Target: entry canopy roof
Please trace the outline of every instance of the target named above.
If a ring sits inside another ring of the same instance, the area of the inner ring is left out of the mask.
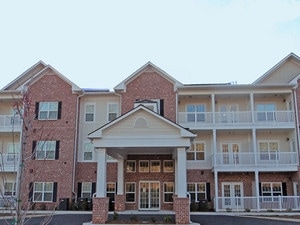
[[[153,111],[149,109],[141,104],[135,108],[112,121],[97,129],[89,134],[88,137],[93,143],[94,148],[107,148],[107,154],[115,158],[125,158],[129,154],[173,154],[176,148],[189,148],[192,137],[193,139],[197,135],[193,133]]]

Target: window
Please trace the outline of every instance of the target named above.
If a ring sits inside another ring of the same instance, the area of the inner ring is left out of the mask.
[[[134,103],[134,107],[137,107],[138,105],[142,105],[155,112],[158,113],[163,116],[163,104],[164,100],[162,99],[141,99],[143,100],[138,100]]]
[[[136,162],[133,160],[127,160],[126,163],[126,172],[136,172]]]
[[[36,105],[36,111],[38,111],[39,112],[35,114],[37,115],[39,120],[55,120],[60,119],[61,113],[61,102],[37,102]]]
[[[282,183],[280,182],[265,182],[261,183],[261,190],[262,196],[269,196],[263,198],[263,201],[278,201],[278,197],[274,197],[277,196],[282,196],[283,194],[282,187]]]
[[[81,197],[84,198],[90,198],[92,195],[92,183],[90,182],[83,182],[82,184],[81,193]]]
[[[140,160],[139,163],[139,172],[149,172],[149,161],[147,160]]]
[[[279,146],[278,142],[274,141],[263,141],[259,142],[260,160],[278,160],[278,156]]]
[[[8,143],[7,146],[7,161],[9,162],[13,161],[17,161],[18,159],[18,154],[20,151],[20,145],[19,143],[15,143],[11,142],[13,143]]]
[[[55,200],[54,199],[54,195],[56,187],[56,183],[50,182],[35,182],[33,188],[33,201],[36,202],[48,202],[57,201]]]
[[[174,183],[172,182],[165,182],[164,185],[164,202],[173,202],[174,187]]]
[[[37,161],[38,160],[51,160],[58,159],[58,153],[59,145],[59,141],[37,141],[36,146],[36,153],[35,153]],[[33,146],[35,145],[34,143]]]
[[[93,122],[94,120],[95,109],[95,105],[93,104],[86,104],[85,107],[85,121],[88,122]]]
[[[107,187],[106,192],[109,193],[115,193],[116,191],[116,184],[112,182],[107,182],[107,186],[106,184]]]
[[[14,182],[5,182],[4,185],[4,196],[15,196],[16,192],[16,183]]]
[[[161,170],[160,165],[160,161],[158,160],[153,160],[151,161],[150,162],[150,171],[153,172],[160,172]]]
[[[188,183],[187,186],[187,190],[190,194],[191,200],[191,202],[197,202],[202,199],[206,199],[206,183]]]
[[[174,172],[174,167],[173,160],[164,160],[164,172]]]
[[[271,103],[267,103],[263,104],[258,104],[256,105],[257,117],[257,121],[273,121],[277,118],[275,118],[275,113],[276,109],[275,104]]]
[[[205,122],[205,106],[204,104],[200,104],[198,105],[187,105],[187,121],[190,122]]]
[[[116,117],[117,119],[118,113],[118,104],[116,103],[109,103],[108,106],[108,121],[111,121],[115,119]]]
[[[131,182],[127,182],[125,185],[125,192],[126,198],[126,202],[130,203],[135,202],[135,183]]]
[[[84,160],[89,161],[87,160],[92,160],[93,158],[93,146],[91,142],[85,142],[84,145],[84,150],[83,152]]]
[[[205,160],[205,143],[203,142],[193,142],[191,145],[190,149],[188,149],[187,154],[187,160]]]

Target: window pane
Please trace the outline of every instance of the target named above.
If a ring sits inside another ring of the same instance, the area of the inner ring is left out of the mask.
[[[44,201],[52,201],[52,193],[45,193],[44,196]]]
[[[149,172],[149,162],[148,161],[142,160],[143,161],[139,161],[139,172]]]
[[[151,167],[150,171],[153,172],[160,172],[160,161],[151,161]]]
[[[34,186],[34,191],[42,191],[43,189],[43,183],[35,183]]]
[[[173,160],[165,160],[164,163],[164,172],[173,172],[174,170]]]
[[[45,191],[51,191],[52,193],[53,187],[53,183],[45,183],[44,188]]]
[[[127,161],[126,164],[126,172],[135,172],[136,170],[135,165],[136,167],[135,162],[136,161]]]

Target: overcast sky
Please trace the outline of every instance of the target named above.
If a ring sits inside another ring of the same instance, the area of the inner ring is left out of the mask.
[[[245,0],[107,0],[86,0],[78,1],[74,0],[24,1],[0,1],[0,89],[6,85],[34,64],[41,60],[52,66],[80,87],[103,88],[112,88],[146,63],[150,61],[182,83],[205,83],[236,82],[240,84],[250,84],[291,52],[300,56],[300,0],[261,0],[257,1]]]

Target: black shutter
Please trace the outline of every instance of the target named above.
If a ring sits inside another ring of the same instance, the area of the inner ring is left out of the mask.
[[[164,116],[164,99],[160,99],[160,115],[163,116]]]
[[[207,201],[210,202],[211,200],[210,186],[210,183],[206,183],[206,189]]]
[[[78,182],[77,195],[78,198],[81,198],[82,184],[81,182]]]
[[[57,182],[54,182],[53,187],[53,200],[51,201],[56,202],[57,200]]]
[[[286,184],[284,181],[282,184],[282,190],[283,196],[287,196],[287,189]]]
[[[261,183],[259,183],[259,196],[262,196]]]
[[[56,146],[55,155],[55,159],[59,159],[59,153],[60,141],[56,141]]]
[[[90,197],[93,197],[93,195],[96,191],[96,183],[94,181],[92,184],[92,196]]]
[[[35,105],[35,119],[38,119],[39,111],[39,102],[36,102]]]
[[[29,187],[29,192],[28,201],[31,202],[33,201],[33,182],[30,182]]]
[[[32,154],[31,158],[34,159],[35,159],[36,155],[36,146],[37,142],[35,141],[33,141],[32,146]]]
[[[61,119],[62,103],[61,101],[59,102],[58,103],[58,112],[57,119]]]

